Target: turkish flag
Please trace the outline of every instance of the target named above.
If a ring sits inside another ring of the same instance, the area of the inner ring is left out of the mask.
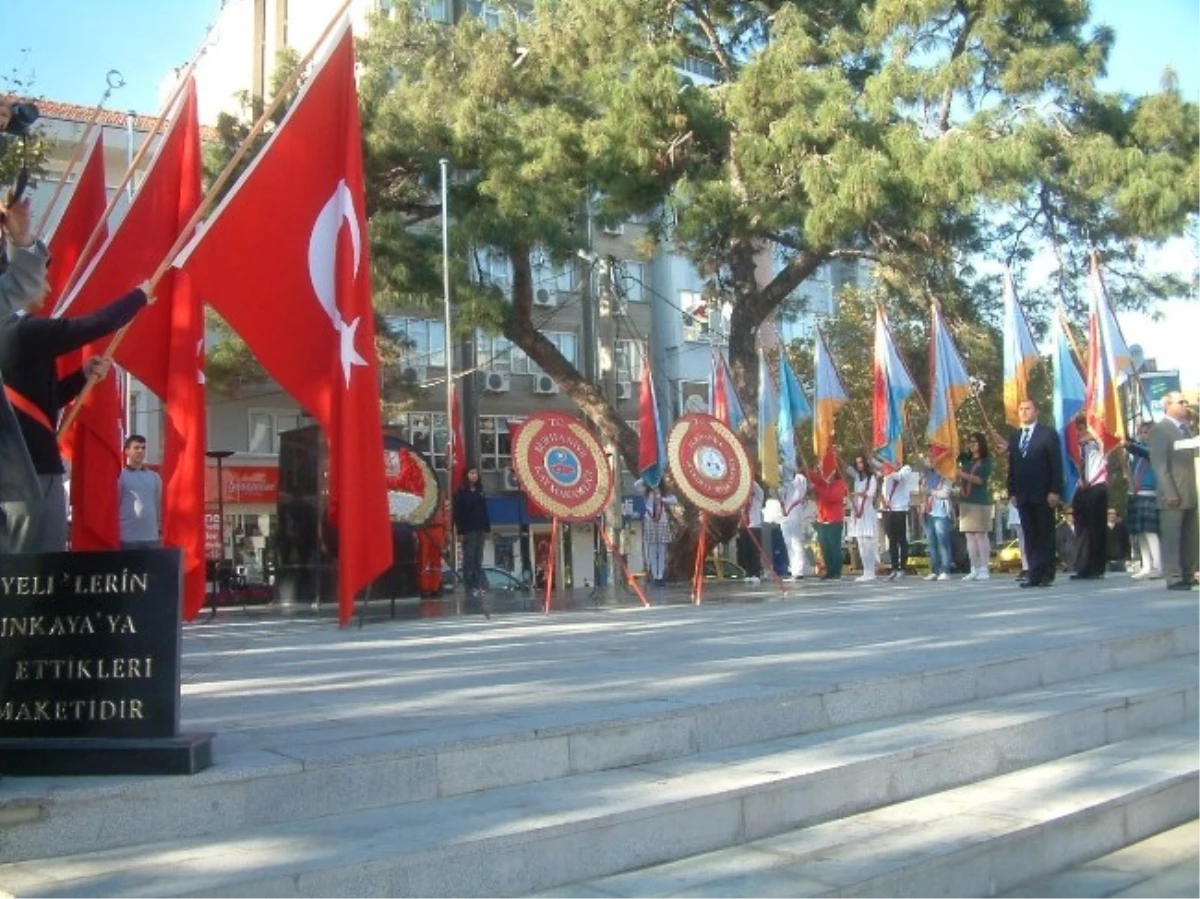
[[[355,83],[352,37],[347,20],[330,42],[331,47],[268,142],[176,260],[208,302],[244,340],[268,372],[321,426],[329,443],[331,516],[338,538],[338,589],[342,624],[351,619],[355,594],[392,564],[391,529],[388,514],[365,210],[360,118]]]
[[[171,270],[155,285],[155,303],[140,312],[115,355],[118,362],[145,383],[165,404],[162,475],[164,484],[162,517],[163,543],[183,551],[185,617],[191,620],[203,605],[205,585],[203,492],[206,440],[206,419],[202,369],[203,309],[187,278]],[[124,218],[86,266],[68,294],[59,300],[53,314],[69,316],[89,313],[151,277],[166,258],[201,202],[201,162],[195,86],[191,81],[182,96],[169,127]]]
[[[60,449],[70,461],[71,547],[75,551],[119,548],[119,504],[117,482],[123,463],[120,398],[116,378],[111,377],[98,384],[66,434],[60,435]],[[48,294],[45,307],[47,314],[63,290],[96,229],[102,237],[108,234],[104,216],[107,207],[102,134],[94,143],[48,245],[53,262],[47,274]],[[58,358],[59,377],[65,377],[79,370],[87,358],[104,353],[104,344],[93,344]],[[92,240],[93,248],[87,255],[91,258],[100,244]]]

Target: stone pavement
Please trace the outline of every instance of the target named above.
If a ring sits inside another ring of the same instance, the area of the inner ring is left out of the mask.
[[[573,821],[593,806],[549,768],[551,743],[566,740],[583,784],[660,784],[667,771],[700,764],[706,742],[732,747],[772,738],[759,711],[771,705],[786,718],[802,712],[799,696],[823,697],[819,706],[871,741],[867,719],[912,706],[911,733],[925,743],[941,727],[951,755],[970,729],[1032,718],[1003,696],[1013,690],[1015,703],[1062,703],[1064,735],[1082,734],[1077,706],[1114,741],[1175,720],[1174,743],[1187,750],[1196,726],[1194,657],[1200,612],[1194,593],[1178,593],[1123,577],[1023,591],[1008,577],[984,582],[789,583],[786,597],[772,584],[707,584],[705,605],[693,606],[680,588],[654,592],[654,606],[597,604],[581,591],[563,612],[499,611],[492,616],[416,618],[417,607],[374,602],[362,622],[339,630],[327,610],[228,609],[184,628],[182,730],[215,732],[215,768],[189,779],[6,779],[0,813],[49,816],[22,833],[0,831],[0,864],[6,840],[23,864],[6,866],[0,886],[28,895],[242,895],[247,890],[325,895],[360,892],[427,895],[460,884],[452,895],[519,894],[533,889],[454,880],[419,880],[417,868],[441,877],[441,856],[417,857],[453,820],[499,839],[538,808],[555,818],[553,794],[567,797]],[[1101,872],[1122,871],[1122,889],[1181,889],[1179,845],[1164,838],[1138,854],[1132,877],[1133,846]],[[380,857],[336,882],[313,867],[358,827],[385,841]],[[263,881],[220,879],[217,869],[278,859],[286,844],[296,867],[262,872]],[[1178,817],[1075,859],[1088,859],[1187,819]],[[898,718],[891,736],[852,752],[895,752],[904,723]],[[222,856],[222,845],[247,853],[269,843],[276,853],[237,862]],[[901,762],[947,767],[935,754],[898,751]],[[688,725],[706,716],[735,732],[700,735]],[[750,767],[771,778],[781,762],[753,760],[759,749],[746,746]],[[638,771],[641,738],[664,743],[645,758],[662,760]],[[728,857],[735,867],[754,853],[730,844]],[[519,813],[511,825],[496,816],[506,801]],[[138,841],[158,840],[153,860],[143,858]],[[907,776],[902,766],[889,776],[888,794]],[[191,861],[178,882],[168,880],[184,856]],[[62,852],[85,853],[89,842],[100,852],[53,861]],[[963,691],[989,699],[961,707]],[[1096,758],[1117,753],[1137,750],[1100,747]],[[544,829],[531,845],[549,851]],[[985,789],[1004,794],[1003,778]],[[123,850],[122,833],[139,832]],[[584,875],[541,883],[575,883]]]
[[[340,629],[328,618],[281,617],[268,610],[221,610],[216,619],[187,626],[184,631],[182,730],[215,732],[214,752],[218,766],[240,752],[294,754],[301,743],[348,748],[382,738],[412,744],[445,743],[539,724],[553,726],[770,692],[963,664],[981,653],[1021,657],[1033,649],[1122,636],[1153,623],[1166,627],[1198,621],[1197,595],[1116,576],[1102,581],[1062,582],[1051,589],[1021,590],[1010,577],[980,583],[903,581],[866,583],[790,582],[784,598],[775,585],[707,584],[705,604],[690,605],[683,587],[656,591],[654,607],[590,608],[547,615],[536,612],[411,620],[387,618],[386,603],[377,603],[364,625]]]

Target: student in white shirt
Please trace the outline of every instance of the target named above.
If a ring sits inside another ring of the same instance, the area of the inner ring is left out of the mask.
[[[885,532],[887,537],[891,568],[889,579],[894,580],[902,578],[907,567],[909,551],[908,530],[908,519],[912,494],[918,485],[919,477],[906,463],[883,478],[880,492]]]
[[[859,454],[855,458],[853,467],[847,466],[845,470],[850,483],[850,515],[847,521],[846,535],[856,540],[862,563],[862,574],[856,580],[860,582],[870,582],[876,580],[876,567],[878,559],[876,498],[879,488],[880,478],[872,471],[865,454]]]
[[[804,536],[808,487],[807,479],[801,472],[797,471],[790,482],[786,485],[783,498],[783,513],[782,530],[788,556],[790,573],[793,580],[802,580],[805,574]]]

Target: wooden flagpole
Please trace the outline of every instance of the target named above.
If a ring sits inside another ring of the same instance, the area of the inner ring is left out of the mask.
[[[235,173],[237,166],[249,151],[252,144],[296,85],[316,53],[323,45],[350,5],[351,0],[344,0],[310,49],[294,68],[286,83],[277,91],[271,102],[255,123],[240,146],[202,198],[191,218],[180,231],[176,240],[145,287],[149,300],[153,302],[153,290],[170,269],[175,258],[190,239],[196,226],[207,212],[209,207]],[[63,433],[72,422],[97,380],[89,377],[72,408],[68,412],[59,428],[59,433]],[[104,353],[104,357],[110,357],[115,353],[132,323],[121,328],[112,338]],[[187,83],[182,79],[176,91],[176,97]],[[135,169],[138,160],[134,163],[126,177]],[[81,262],[86,256],[86,251],[81,257]]]
[[[125,189],[130,183],[152,143],[151,138],[162,130],[170,113],[175,106],[199,61],[207,51],[211,34],[211,27],[197,52],[186,66],[175,87],[162,107],[154,124],[129,165],[121,181],[114,190],[106,210],[94,229],[79,256],[77,263],[64,285],[61,297],[68,297],[90,262],[91,254],[97,243],[105,232],[107,221],[115,210]],[[83,393],[74,405],[80,406]],[[89,389],[85,384],[85,392]],[[60,433],[66,428],[60,428]]]
[[[701,605],[704,579],[704,564],[707,547],[707,514],[701,510],[700,517],[700,532],[697,550],[696,562],[694,574],[692,595],[694,604]]]
[[[782,594],[786,595],[786,588],[780,575],[775,571],[772,560],[768,559],[764,548],[759,540],[755,537],[751,528],[744,521],[740,523],[742,528],[757,549],[765,567],[765,570],[770,572],[771,575],[776,582]]]
[[[545,589],[543,608],[544,614],[549,615],[551,608],[551,600],[554,582],[556,549],[557,545],[559,520],[555,515],[552,519],[552,527],[550,536]]]
[[[35,234],[41,235],[45,228],[52,212],[83,154],[84,149],[105,104],[114,90],[124,86],[125,82],[119,71],[113,69],[107,73],[107,86],[99,102],[95,105],[82,133],[76,143],[71,156],[59,179],[51,198],[45,207],[34,231]]]
[[[608,548],[609,553],[617,560],[626,578],[627,582],[633,589],[644,607],[649,607],[650,604],[642,589],[630,571],[623,558],[617,551],[610,539],[606,529],[601,522],[599,526],[601,534]]]

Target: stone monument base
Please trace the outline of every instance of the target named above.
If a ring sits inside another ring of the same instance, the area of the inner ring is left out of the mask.
[[[0,776],[167,775],[194,774],[212,766],[212,733],[200,733],[171,737],[138,739],[62,738],[0,739]]]

